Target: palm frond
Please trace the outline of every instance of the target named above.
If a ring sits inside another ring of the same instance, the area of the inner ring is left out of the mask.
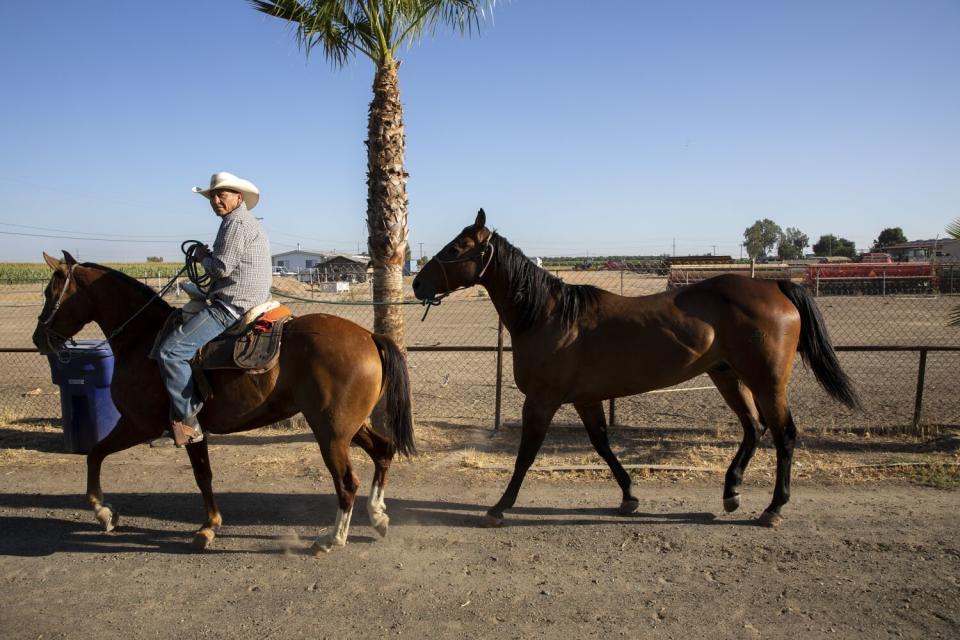
[[[294,26],[296,43],[308,55],[317,46],[322,47],[325,57],[336,67],[344,66],[355,53],[359,52],[374,60],[378,59],[381,47],[371,35],[370,23],[363,9],[364,3],[354,0],[247,0],[254,9],[267,15],[290,22]]]
[[[396,26],[397,32],[393,40],[392,47],[394,51],[405,42],[409,44],[417,40],[426,33],[435,33],[438,27],[449,27],[462,34],[472,34],[474,30],[479,31],[481,23],[489,16],[491,20],[496,0],[384,0],[397,6],[397,13],[400,18]]]
[[[960,218],[953,220],[945,229],[945,232],[955,239],[960,239]]]

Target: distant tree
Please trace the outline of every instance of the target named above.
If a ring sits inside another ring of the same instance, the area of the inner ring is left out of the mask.
[[[871,252],[881,252],[888,246],[905,243],[908,241],[901,227],[887,228],[882,230],[877,239],[875,239],[871,248]]]
[[[158,263],[162,263],[164,260],[162,256],[148,256],[146,259],[147,262]]]
[[[843,256],[853,258],[857,255],[856,250],[855,243],[847,239],[830,234],[828,235],[822,235],[817,243],[812,246],[815,255],[820,256]]]
[[[755,259],[766,255],[777,243],[782,233],[781,228],[774,222],[768,219],[758,220],[744,231],[744,245],[749,256]]]
[[[788,228],[780,235],[778,249],[778,254],[781,259],[793,259],[802,258],[804,254],[804,250],[809,243],[809,237],[796,228]]]

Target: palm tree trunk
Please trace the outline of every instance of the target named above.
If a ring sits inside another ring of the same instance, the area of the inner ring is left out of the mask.
[[[367,149],[368,153],[368,191],[367,210],[368,244],[373,267],[373,298],[375,302],[398,302],[403,300],[403,286],[402,271],[408,236],[406,180],[408,176],[404,169],[405,137],[402,106],[399,99],[398,64],[395,60],[387,60],[378,66],[373,85],[373,97],[369,109]],[[377,305],[374,309],[374,332],[389,335],[405,351],[403,308],[399,305]]]

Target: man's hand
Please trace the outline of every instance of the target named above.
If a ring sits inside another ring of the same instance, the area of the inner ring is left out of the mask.
[[[193,255],[196,261],[200,261],[207,257],[211,255],[211,253],[208,247],[204,245],[197,245],[193,252]]]

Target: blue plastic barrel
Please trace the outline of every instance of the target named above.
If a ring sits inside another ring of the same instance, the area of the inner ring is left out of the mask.
[[[110,384],[113,372],[114,356],[108,344],[98,340],[78,340],[75,345],[67,344],[64,352],[48,356],[51,368],[52,382],[60,387],[62,418],[65,450],[70,453],[86,453],[111,432],[119,418],[119,413],[113,403],[110,393]]]

